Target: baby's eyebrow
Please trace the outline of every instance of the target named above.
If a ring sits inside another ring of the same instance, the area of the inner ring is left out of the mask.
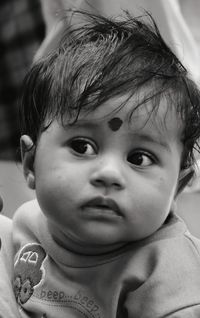
[[[141,140],[143,142],[158,144],[160,146],[168,150],[169,151],[171,151],[170,147],[168,143],[168,142],[163,139],[159,138],[160,137],[156,135],[156,136],[150,134],[140,133],[142,134],[134,133],[132,135],[133,140],[135,138],[137,138],[137,140]]]
[[[92,122],[88,120],[78,120],[78,121],[70,125],[69,123],[66,127],[68,129],[73,129],[71,130],[75,129],[74,130],[78,128],[94,129],[98,126],[98,122],[94,121],[96,122]]]
[[[141,142],[152,143],[157,144],[162,147],[169,151],[171,151],[170,147],[167,141],[165,138],[161,138],[161,136],[159,132],[158,132],[154,135],[150,133],[142,132],[138,132],[138,130],[135,131],[131,129],[130,131],[129,129],[129,138],[134,140],[134,139],[139,141]],[[97,120],[96,120],[93,122],[88,120],[80,119],[72,125],[68,125],[67,128],[67,129],[74,130],[79,129],[79,128],[92,130],[94,131],[98,129],[98,127],[100,127],[102,122]],[[109,122],[108,120],[108,124],[109,126]]]

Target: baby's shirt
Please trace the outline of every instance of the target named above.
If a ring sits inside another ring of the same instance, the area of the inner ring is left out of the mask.
[[[0,214],[0,318],[17,318],[19,317],[17,305],[15,299],[12,287],[13,267],[13,260],[12,237],[12,221],[8,218]]]
[[[200,242],[189,234],[183,221],[174,215],[170,216],[164,226],[150,237],[135,243],[130,243],[119,249],[112,252],[97,256],[80,255],[63,248],[55,242],[48,231],[46,218],[41,211],[36,200],[27,203],[19,208],[14,217],[14,245],[16,254],[15,261],[14,288],[17,301],[20,309],[21,317],[48,318],[130,318],[162,318],[166,317],[177,318],[200,318]]]

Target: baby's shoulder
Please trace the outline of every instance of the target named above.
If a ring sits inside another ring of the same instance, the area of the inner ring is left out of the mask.
[[[22,212],[23,211],[31,210],[35,210],[39,209],[39,205],[37,199],[33,199],[33,200],[28,201],[24,203],[16,210],[15,214],[18,213]]]
[[[27,216],[28,218],[32,215],[31,212],[35,214],[40,212],[41,210],[39,206],[38,202],[35,198],[34,200],[31,200],[24,203],[18,208],[14,214],[13,219],[14,221],[19,218],[24,217],[26,218]]]
[[[24,203],[18,208],[14,214],[13,219],[13,231],[15,232],[16,229],[23,231],[28,227],[28,228],[33,226],[33,224],[37,223],[36,220],[40,219],[41,214],[41,210],[38,203],[36,199],[33,200],[29,201],[28,201]]]

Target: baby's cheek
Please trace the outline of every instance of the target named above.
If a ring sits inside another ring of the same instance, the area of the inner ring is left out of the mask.
[[[50,216],[54,218],[60,214],[65,213],[66,209],[66,207],[69,207],[74,199],[73,192],[70,185],[64,184],[59,182],[58,183],[59,179],[55,180],[52,181],[54,182],[49,182],[46,186],[42,185],[37,186],[36,189],[37,198],[40,206],[46,216]]]
[[[48,213],[51,213],[51,210],[53,210],[56,204],[58,197],[57,199],[58,193],[58,189],[55,187],[50,183],[46,183],[46,185],[40,184],[41,183],[36,183],[36,194],[38,202],[40,206],[43,211],[48,211]]]

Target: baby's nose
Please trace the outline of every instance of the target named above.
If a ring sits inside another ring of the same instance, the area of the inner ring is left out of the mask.
[[[125,188],[125,179],[122,170],[122,168],[117,160],[106,160],[98,166],[92,174],[91,177],[91,184],[97,187],[103,187],[107,188],[111,187],[120,190]]]

